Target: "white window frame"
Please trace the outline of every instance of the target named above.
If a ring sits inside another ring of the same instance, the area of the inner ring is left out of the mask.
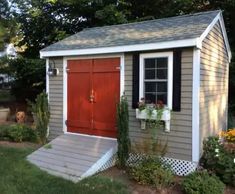
[[[168,59],[168,63],[167,67],[168,69],[167,86],[167,107],[170,109],[172,109],[172,104],[173,86],[173,52],[159,52],[157,53],[148,53],[140,54],[139,79],[139,99],[140,101],[143,96],[144,98],[144,60],[148,58],[158,58],[167,57]]]

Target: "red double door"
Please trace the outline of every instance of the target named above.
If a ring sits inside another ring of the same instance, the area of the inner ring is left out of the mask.
[[[103,136],[108,137],[116,137],[117,132],[116,125],[116,109],[117,103],[120,98],[120,58],[103,58],[101,59],[89,59],[69,60],[67,68],[68,68],[67,73],[68,77],[67,84],[67,128],[68,132],[79,133],[91,135]]]

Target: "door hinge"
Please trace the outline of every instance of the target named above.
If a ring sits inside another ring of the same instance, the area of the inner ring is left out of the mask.
[[[67,66],[66,68],[66,72],[68,72],[70,70]]]
[[[66,119],[65,122],[66,127],[68,122]]]

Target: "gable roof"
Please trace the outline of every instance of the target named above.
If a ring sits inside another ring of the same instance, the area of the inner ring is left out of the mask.
[[[221,16],[221,11],[217,10],[186,15],[146,21],[133,23],[100,27],[90,28],[84,30],[47,47],[41,50],[41,57],[54,56],[76,55],[89,54],[111,53],[113,48],[119,48],[112,52],[123,52],[141,50],[148,50],[152,49],[196,46],[201,47],[198,45],[198,40],[203,34],[214,20],[216,17]]]

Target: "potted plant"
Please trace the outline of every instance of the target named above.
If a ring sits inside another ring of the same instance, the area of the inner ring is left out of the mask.
[[[10,109],[8,108],[0,107],[0,121],[6,121],[8,116],[10,112]]]

